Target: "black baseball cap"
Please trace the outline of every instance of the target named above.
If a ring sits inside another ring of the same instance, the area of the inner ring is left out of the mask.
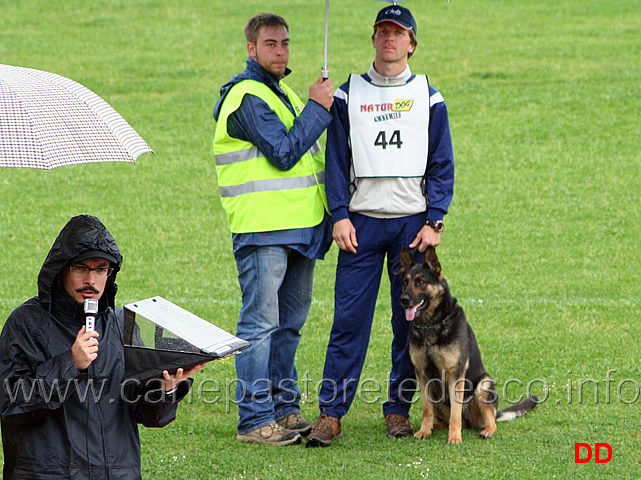
[[[375,22],[374,27],[383,22],[389,21],[407,30],[413,30],[417,35],[417,27],[415,19],[409,9],[398,5],[389,5],[379,11]]]

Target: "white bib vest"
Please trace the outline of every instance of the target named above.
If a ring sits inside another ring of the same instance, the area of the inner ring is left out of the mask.
[[[426,75],[416,76],[413,80],[402,86],[379,86],[369,83],[359,75],[350,75],[348,104],[350,127],[350,138],[354,170],[356,178],[371,177],[422,177],[425,173],[427,162],[429,138],[428,134],[430,105],[429,100],[429,88]]]

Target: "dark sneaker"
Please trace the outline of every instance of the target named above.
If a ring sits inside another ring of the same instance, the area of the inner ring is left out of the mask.
[[[310,432],[313,426],[311,422],[306,421],[298,411],[287,416],[282,419],[277,421],[279,425],[288,430],[297,432],[305,438]]]
[[[276,422],[273,422],[265,426],[246,433],[237,435],[237,440],[242,442],[259,444],[280,446],[296,444],[300,443],[303,440],[298,432],[291,431],[284,428]]]
[[[411,436],[413,432],[412,428],[409,422],[408,418],[403,415],[399,414],[385,414],[385,423],[387,427],[388,431],[388,438],[398,438]]]
[[[307,437],[305,447],[329,447],[334,440],[342,438],[343,436],[341,429],[340,420],[337,418],[322,414],[317,420],[310,433]]]

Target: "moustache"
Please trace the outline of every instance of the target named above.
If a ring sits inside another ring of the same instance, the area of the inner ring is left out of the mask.
[[[81,288],[76,289],[76,292],[80,293],[88,291],[98,294],[99,292],[100,291],[93,286],[89,285]]]

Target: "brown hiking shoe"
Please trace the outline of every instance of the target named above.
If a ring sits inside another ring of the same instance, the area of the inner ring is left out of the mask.
[[[299,412],[295,412],[277,421],[279,425],[288,430],[297,432],[305,438],[310,432],[313,426],[311,422],[306,421]]]
[[[408,419],[408,418],[403,415],[399,414],[385,414],[385,423],[387,427],[388,431],[388,438],[398,438],[410,436],[413,434],[413,431]]]
[[[322,414],[317,420],[310,433],[307,438],[305,446],[306,448],[313,447],[326,447],[330,446],[333,440],[343,438],[340,422],[338,418]]]
[[[291,431],[284,428],[276,422],[272,422],[272,423],[246,433],[237,435],[237,440],[248,443],[282,446],[301,443],[302,438],[298,432]]]

